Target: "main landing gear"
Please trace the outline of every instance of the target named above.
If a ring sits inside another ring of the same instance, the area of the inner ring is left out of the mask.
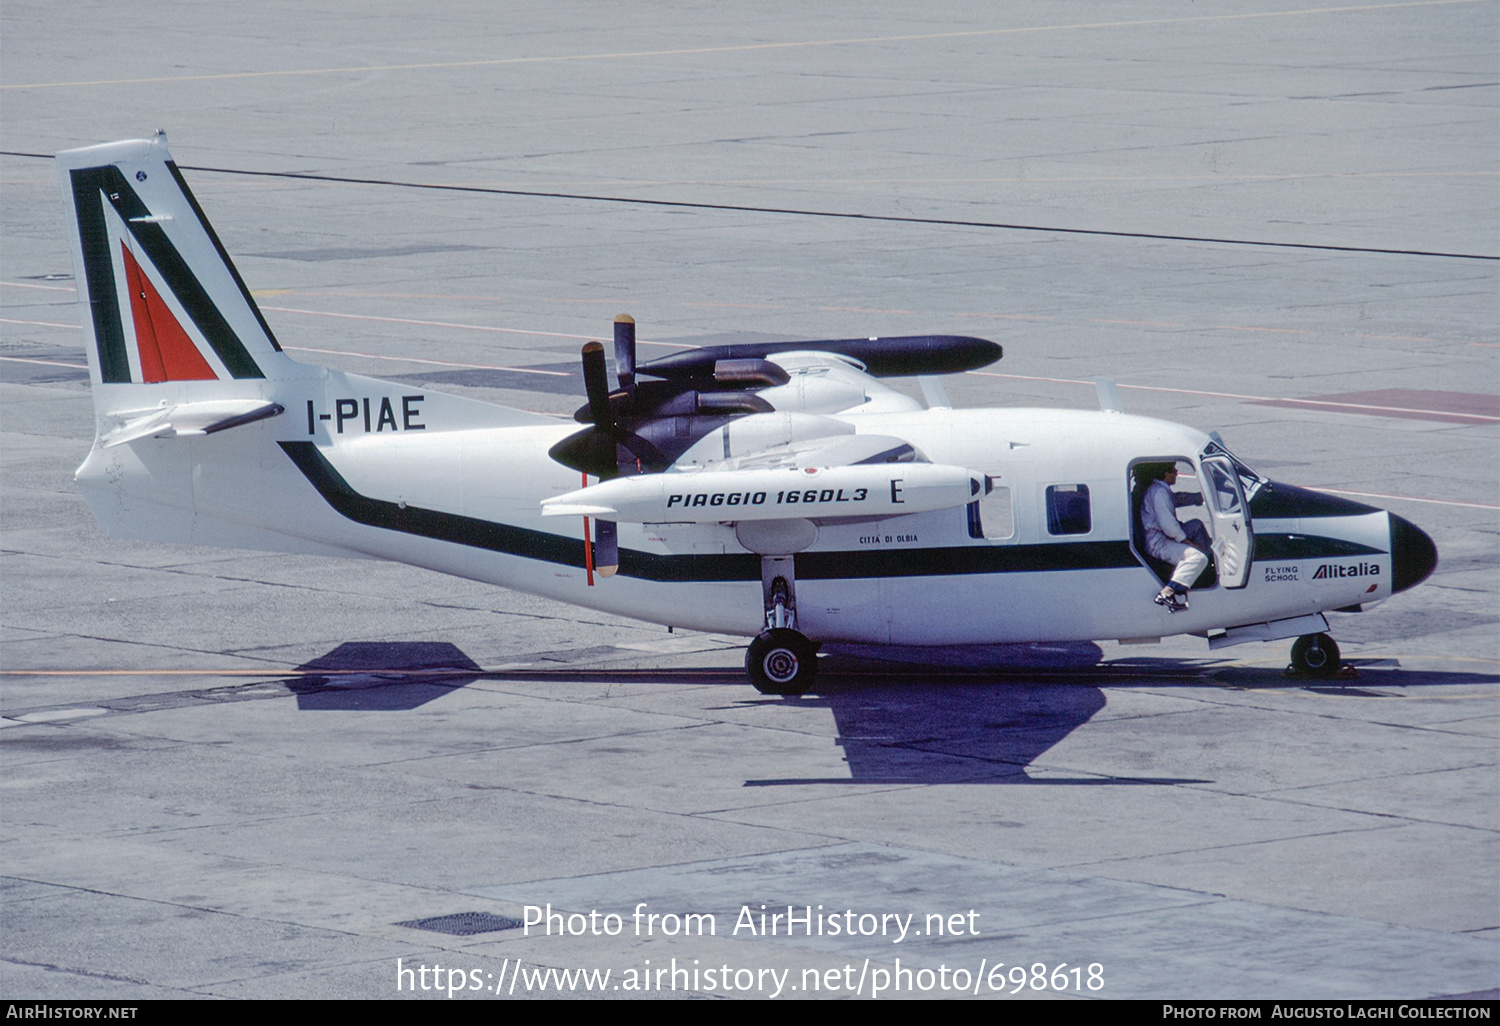
[[[746,669],[752,683],[758,691],[764,694],[794,696],[803,694],[811,685],[816,673],[816,651],[812,642],[797,630],[778,628],[764,631],[751,642],[746,654]]]
[[[1290,670],[1298,674],[1319,679],[1331,678],[1339,674],[1342,667],[1339,647],[1327,633],[1300,636],[1292,646]]]
[[[746,654],[746,671],[754,687],[763,694],[795,696],[803,694],[810,688],[817,671],[816,645],[797,629],[793,556],[761,556],[766,629],[751,642]]]

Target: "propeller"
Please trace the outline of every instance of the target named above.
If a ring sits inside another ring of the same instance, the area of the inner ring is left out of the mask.
[[[553,448],[550,454],[560,462],[605,480],[619,476],[619,444],[629,441],[614,415],[602,343],[590,341],[582,349],[582,366],[592,428],[566,439]],[[618,382],[626,404],[635,392],[635,322],[631,316],[622,313],[614,321],[614,354]],[[617,571],[619,563],[617,523],[600,519],[595,521],[593,539],[584,542],[592,545],[590,567],[602,577],[610,577]]]
[[[773,406],[744,388],[786,383],[790,378],[784,370],[763,360],[731,360],[708,368],[708,374],[669,381],[636,382],[636,327],[633,317],[622,313],[614,321],[614,358],[619,387],[611,391],[602,343],[593,340],[583,345],[582,364],[587,403],[575,413],[575,420],[592,425],[554,445],[548,454],[561,464],[604,480],[612,479],[633,465],[654,470],[663,469],[693,441],[739,414],[772,412]]]

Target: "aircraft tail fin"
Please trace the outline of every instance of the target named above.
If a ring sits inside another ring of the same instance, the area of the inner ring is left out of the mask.
[[[151,139],[111,143],[58,153],[57,161],[68,218],[96,410],[101,417],[168,398],[171,402],[230,400],[261,392],[254,384],[295,373],[296,364],[285,355],[169,154],[164,132]]]

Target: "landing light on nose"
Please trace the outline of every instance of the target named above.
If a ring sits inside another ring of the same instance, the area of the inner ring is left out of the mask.
[[[1415,586],[1429,576],[1437,564],[1437,552],[1433,539],[1409,521],[1394,514],[1388,514],[1390,525],[1390,551],[1392,555],[1392,592],[1399,592]]]

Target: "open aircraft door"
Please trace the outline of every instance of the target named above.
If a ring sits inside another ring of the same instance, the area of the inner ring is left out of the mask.
[[[1235,469],[1229,458],[1215,455],[1201,458],[1203,488],[1209,513],[1213,523],[1213,550],[1220,584],[1230,589],[1243,588],[1248,582],[1253,540],[1248,510]]]

